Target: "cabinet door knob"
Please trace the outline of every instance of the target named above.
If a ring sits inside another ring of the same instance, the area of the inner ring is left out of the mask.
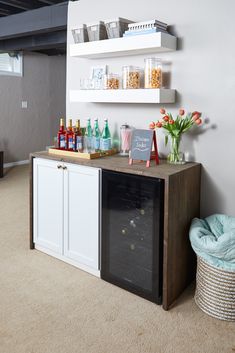
[[[61,165],[57,165],[57,168],[60,169],[63,167]]]
[[[66,170],[68,168],[65,166],[63,166],[63,170]]]

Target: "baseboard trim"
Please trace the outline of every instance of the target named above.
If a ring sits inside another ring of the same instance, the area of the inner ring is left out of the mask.
[[[4,168],[7,168],[20,165],[24,165],[29,164],[29,160],[24,160],[20,161],[12,162],[8,163],[4,163]]]
[[[69,264],[95,276],[99,278],[100,278],[100,271],[89,267],[89,266],[83,264],[69,258],[61,254],[58,254],[51,250],[46,248],[45,247],[38,244],[35,244],[35,249],[55,258]]]

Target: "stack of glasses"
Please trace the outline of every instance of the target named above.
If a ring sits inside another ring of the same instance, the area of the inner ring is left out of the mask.
[[[168,25],[167,24],[157,20],[149,20],[151,21],[140,22],[128,24],[128,29],[123,35],[123,37],[126,37],[138,35],[149,34],[159,32],[168,33],[167,30]]]

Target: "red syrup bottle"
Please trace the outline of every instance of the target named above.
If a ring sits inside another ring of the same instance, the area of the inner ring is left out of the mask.
[[[59,130],[57,134],[58,148],[64,150],[66,149],[66,133],[64,124],[64,120],[62,117],[60,120],[60,126]]]
[[[66,133],[66,138],[67,150],[70,151],[74,151],[74,134],[72,124],[72,119],[69,119],[68,124],[67,130]]]

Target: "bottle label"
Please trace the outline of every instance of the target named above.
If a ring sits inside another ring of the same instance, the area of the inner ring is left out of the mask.
[[[92,148],[92,137],[86,136],[85,139],[85,149],[86,149],[88,153],[90,153]]]
[[[60,135],[60,145],[59,143],[60,148],[66,148],[66,146],[65,135]]]
[[[98,137],[93,137],[93,146],[95,150],[99,150],[100,148],[100,138]]]
[[[105,151],[110,150],[111,148],[111,139],[107,138],[109,139],[102,139],[102,150]]]
[[[70,137],[68,139],[68,149],[73,149],[74,148],[73,139],[74,138]]]
[[[77,136],[76,139],[76,150],[81,150],[82,148],[82,136]]]

